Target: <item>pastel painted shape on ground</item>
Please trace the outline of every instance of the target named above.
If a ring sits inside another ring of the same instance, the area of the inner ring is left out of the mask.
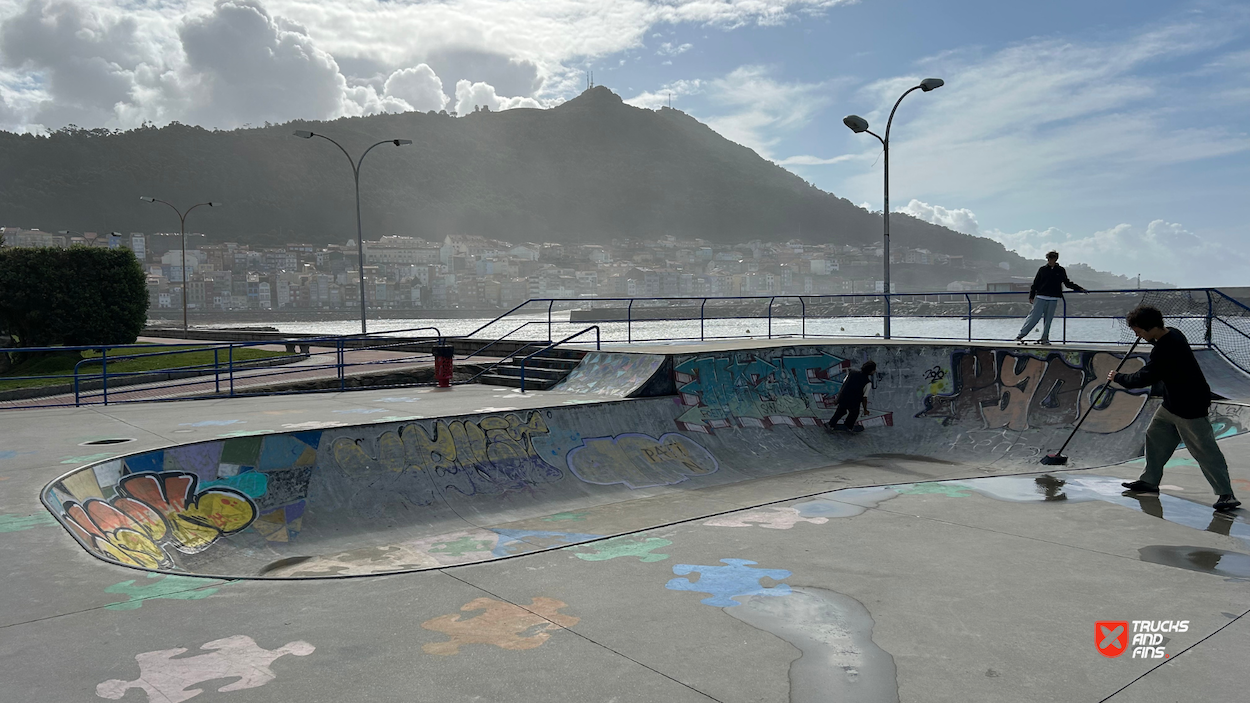
[[[640,562],[649,563],[662,561],[668,558],[667,554],[651,553],[656,549],[669,546],[673,543],[668,540],[657,538],[647,538],[641,539],[630,537],[616,537],[590,546],[595,551],[585,552],[576,552],[575,556],[579,559],[587,561],[604,561],[622,557],[638,557]]]
[[[6,515],[0,515],[0,533],[23,531],[43,526],[49,526],[57,524],[56,518],[45,512],[25,516],[12,514]]]
[[[702,523],[706,526],[729,527],[749,527],[756,526],[769,529],[792,529],[798,522],[806,522],[814,524],[825,524],[829,519],[825,517],[806,517],[795,507],[773,507],[760,510],[722,516]]]
[[[269,667],[273,661],[285,655],[306,656],[315,651],[315,646],[303,641],[295,641],[273,650],[261,648],[250,636],[238,635],[207,642],[200,648],[208,653],[187,657],[176,658],[188,651],[183,648],[145,652],[135,656],[140,670],[139,677],[133,681],[111,680],[100,683],[95,690],[98,696],[114,700],[123,698],[131,687],[147,692],[149,703],[181,703],[202,693],[203,689],[192,687],[205,682],[221,679],[238,679],[217,689],[224,692],[254,688],[267,684],[276,677]]]
[[[106,588],[105,593],[125,595],[129,600],[104,606],[110,610],[131,610],[140,608],[145,600],[154,599],[197,600],[209,597],[217,592],[218,588],[204,588],[207,584],[221,583],[214,580],[170,575],[166,575],[155,581],[144,582],[137,580],[125,581]],[[158,578],[159,574],[147,574],[148,579]]]
[[[533,597],[530,605],[524,607],[507,602],[483,597],[474,600],[461,607],[462,612],[483,611],[474,617],[465,618],[460,614],[450,614],[431,619],[422,623],[424,629],[446,634],[450,640],[423,644],[423,651],[429,654],[448,656],[458,654],[461,646],[471,644],[487,644],[510,650],[527,650],[540,646],[549,639],[553,632],[576,625],[581,619],[558,612],[568,605],[561,601],[544,597]]]
[[[790,587],[783,583],[769,588],[761,585],[760,580],[764,578],[780,581],[792,575],[789,570],[752,568],[757,562],[740,559],[720,559],[725,566],[713,566],[682,564],[673,565],[673,574],[680,575],[699,574],[698,579],[692,582],[689,578],[675,578],[666,582],[666,589],[707,593],[711,595],[700,601],[705,604],[720,607],[734,607],[740,605],[734,598],[740,596],[785,596],[790,594]]]

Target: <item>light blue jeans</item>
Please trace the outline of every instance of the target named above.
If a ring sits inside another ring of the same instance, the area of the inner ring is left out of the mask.
[[[1025,321],[1017,338],[1022,339],[1030,333],[1039,321],[1044,318],[1044,326],[1041,339],[1048,340],[1053,318],[1058,304],[1058,300],[1047,300],[1037,297],[1034,301],[1033,309]]]

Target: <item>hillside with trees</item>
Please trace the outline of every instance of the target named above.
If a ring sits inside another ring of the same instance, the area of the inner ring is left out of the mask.
[[[412,139],[412,146],[380,145],[366,160],[360,173],[366,238],[395,233],[438,240],[448,233],[481,235],[515,241],[606,242],[612,238],[675,235],[732,244],[753,239],[862,244],[880,240],[881,217],[814,186],[676,109],[647,110],[626,105],[612,91],[598,86],[551,110],[480,111],[464,116],[414,112],[219,131],[178,124],[119,132],[69,128],[47,135],[0,133],[0,209],[5,224],[54,230],[176,232],[177,220],[167,208],[139,201],[144,194],[186,205],[211,200],[225,205],[192,214],[188,227],[212,238],[261,245],[290,242],[341,243],[355,236],[353,178],[345,155],[325,140],[295,138],[291,131],[303,128],[332,136],[356,156],[371,143],[388,138]],[[899,215],[892,218],[892,244],[903,247],[922,247],[972,260],[1010,263],[1013,273],[1032,266],[997,243]]]

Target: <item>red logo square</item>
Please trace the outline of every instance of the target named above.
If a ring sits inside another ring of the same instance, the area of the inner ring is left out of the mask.
[[[1118,657],[1127,649],[1129,640],[1129,623],[1125,621],[1097,621],[1095,625],[1095,644],[1100,654],[1110,658]]]

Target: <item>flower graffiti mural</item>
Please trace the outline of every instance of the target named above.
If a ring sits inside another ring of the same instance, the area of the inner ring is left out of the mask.
[[[195,474],[178,471],[154,473],[137,473],[121,477],[116,484],[116,496],[109,500],[88,498],[80,503],[71,501],[64,503],[63,522],[82,542],[101,555],[122,564],[147,568],[169,568],[174,565],[166,546],[191,555],[203,551],[223,535],[245,530],[256,518],[257,508],[246,494],[232,488],[215,486],[198,491],[199,479]]]

